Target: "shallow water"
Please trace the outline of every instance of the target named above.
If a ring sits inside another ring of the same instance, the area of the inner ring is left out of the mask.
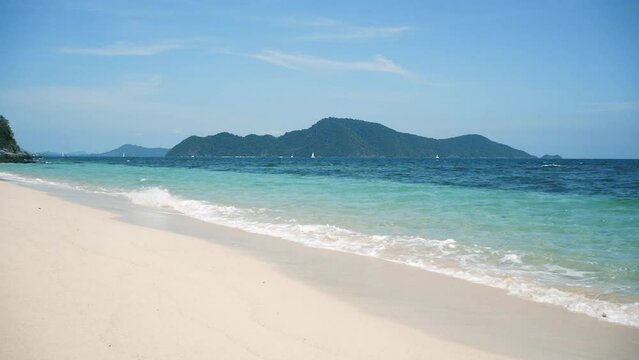
[[[127,198],[135,203],[179,212],[201,220],[283,238],[312,246],[382,258],[505,289],[514,295],[562,306],[570,310],[584,313],[618,323],[639,326],[639,160],[466,160],[456,159],[230,158],[189,159],[159,158],[52,158],[33,164],[0,164],[0,177],[16,181],[46,183]]]

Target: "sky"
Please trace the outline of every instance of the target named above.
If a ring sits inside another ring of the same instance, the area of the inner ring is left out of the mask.
[[[288,131],[306,128],[325,116],[346,117],[378,122],[397,130],[435,138],[443,138],[475,133],[536,155],[555,154],[575,158],[639,158],[639,1],[630,1],[314,1],[152,1],[0,0],[0,113],[10,120],[20,146],[30,151],[103,152],[127,143],[153,147],[171,147],[190,135],[209,135],[224,131],[245,135],[252,133],[280,135]]]

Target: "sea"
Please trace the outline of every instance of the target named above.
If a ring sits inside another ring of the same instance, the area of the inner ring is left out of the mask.
[[[31,164],[0,164],[0,179],[37,186],[43,185],[117,197],[152,209],[182,214],[202,221],[272,236],[314,247],[378,258],[502,289],[511,295],[539,302],[552,304],[606,321],[639,328],[639,160],[444,159],[367,158],[309,158],[271,157],[169,158],[101,158],[79,157],[45,158]]]

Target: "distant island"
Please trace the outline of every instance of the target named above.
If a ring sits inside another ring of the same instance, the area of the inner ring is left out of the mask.
[[[46,157],[83,157],[90,156],[90,154],[85,151],[76,151],[70,152],[64,153],[66,152],[48,151],[43,151],[45,152],[40,152],[36,153],[36,155]]]
[[[124,156],[129,157],[164,157],[170,149],[164,148],[149,148],[130,144],[126,144],[121,146],[116,149],[102,153],[94,154],[88,156],[101,157],[120,157]]]
[[[556,160],[561,159],[563,158],[559,155],[544,155],[540,158],[542,159],[551,160]]]
[[[0,162],[19,162],[32,161],[33,159],[32,155],[22,150],[15,140],[13,132],[9,124],[9,122],[4,116],[0,115]]]
[[[307,129],[288,132],[278,137],[267,135],[248,135],[243,137],[226,132],[204,137],[194,136],[188,137],[165,154],[170,157],[211,156],[312,156],[359,157],[395,157],[486,158],[535,158],[535,156],[509,146],[492,141],[482,135],[466,135],[445,139],[435,139],[396,131],[381,124],[353,119],[331,117],[322,119]]]
[[[63,152],[47,151],[39,153],[37,155],[48,157],[124,157],[164,157],[169,150],[168,148],[151,148],[130,144],[125,144],[115,149],[101,153],[88,153],[84,151],[77,151],[65,153]]]

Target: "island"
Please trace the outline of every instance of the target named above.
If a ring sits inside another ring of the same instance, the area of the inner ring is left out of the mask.
[[[149,148],[141,146],[129,144],[125,144],[113,150],[108,151],[103,153],[93,154],[89,156],[100,157],[164,157],[169,150],[170,149],[164,148]]]
[[[546,154],[541,157],[541,159],[548,160],[558,160],[563,158],[559,155],[550,155]]]
[[[336,157],[401,157],[434,158],[535,158],[535,156],[509,146],[492,141],[484,136],[473,134],[444,139],[437,139],[399,132],[381,124],[354,119],[329,117],[322,119],[307,129],[292,131],[278,137],[267,135],[255,135],[239,136],[226,132],[204,137],[190,136],[169,150],[166,156],[173,157],[212,156],[281,156],[308,157],[313,156]]]

